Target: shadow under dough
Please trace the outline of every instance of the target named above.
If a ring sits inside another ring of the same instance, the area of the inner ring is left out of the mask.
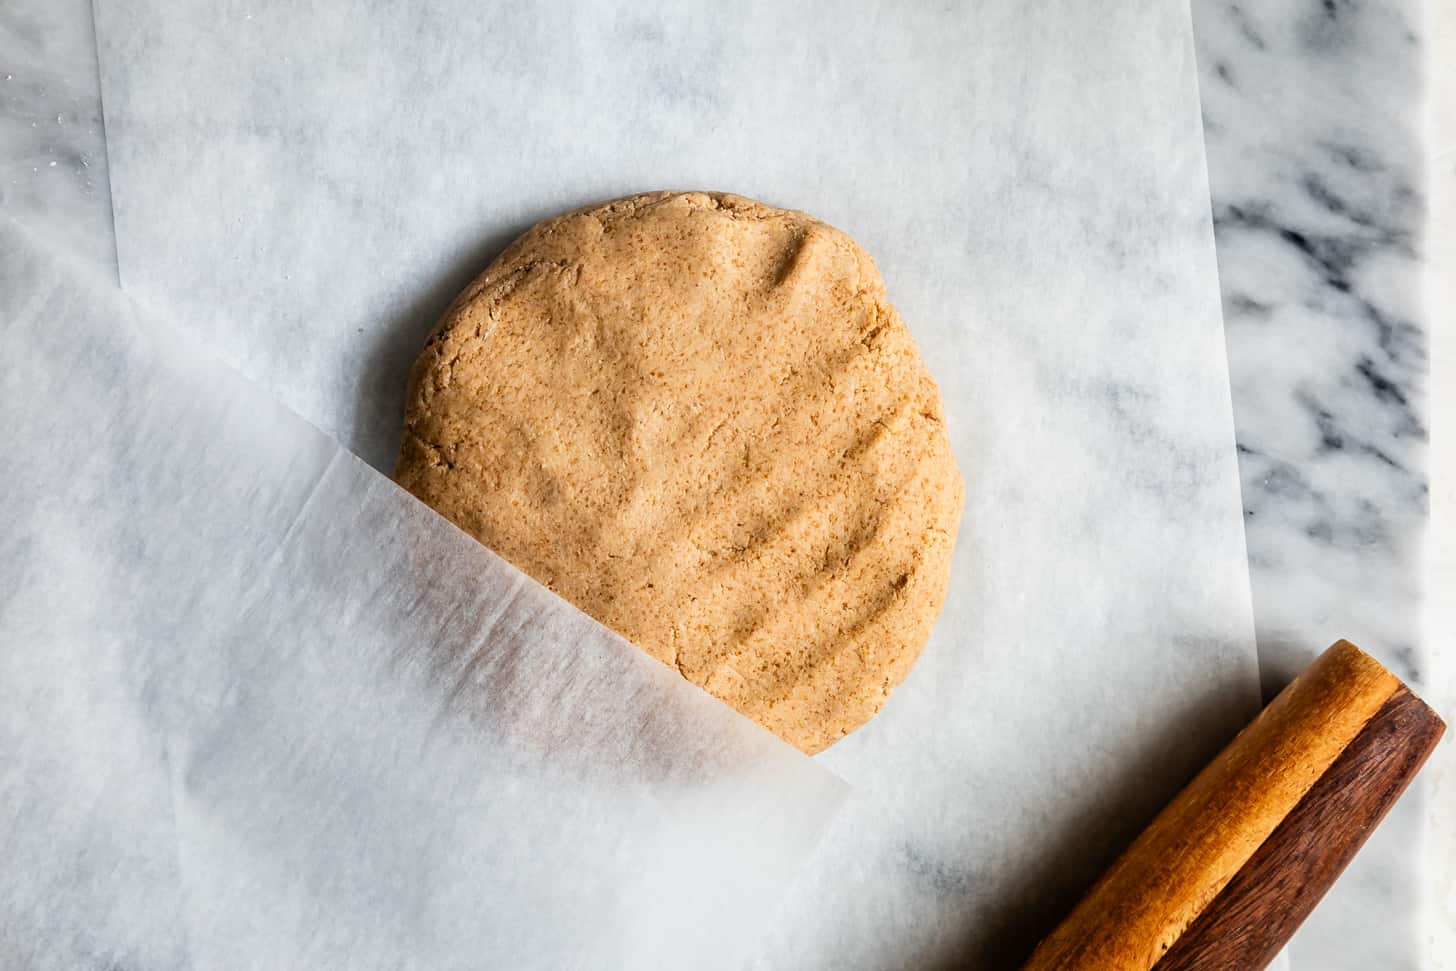
[[[485,234],[477,242],[441,259],[437,268],[400,311],[389,314],[377,324],[357,386],[359,398],[354,413],[352,437],[358,457],[386,475],[392,476],[401,438],[408,377],[413,364],[430,333],[455,297],[497,257],[507,246],[537,222],[555,213],[544,210],[539,218]]]
[[[434,272],[420,282],[417,290],[400,311],[385,314],[377,324],[359,379],[351,442],[357,455],[376,469],[391,477],[399,447],[409,371],[432,330],[455,297],[511,243],[540,221],[616,199],[660,189],[607,185],[598,187],[609,191],[584,191],[574,199],[568,197],[554,205],[526,206],[532,218],[484,233],[478,240],[454,253],[443,254]]]

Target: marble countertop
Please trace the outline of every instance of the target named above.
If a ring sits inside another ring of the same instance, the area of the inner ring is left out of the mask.
[[[1456,308],[1456,170],[1456,61],[1448,53],[1456,48],[1456,7],[1447,3],[1428,17],[1428,112],[1426,158],[1428,163],[1430,211],[1428,222],[1426,306]],[[1427,629],[1430,634],[1428,696],[1449,721],[1456,712],[1456,652],[1451,649],[1448,632],[1456,628],[1456,439],[1450,422],[1435,423],[1431,455],[1432,507],[1427,584]],[[1440,971],[1456,970],[1456,814],[1431,812],[1426,842],[1429,865],[1434,872],[1430,891],[1427,948],[1430,966]],[[1456,316],[1448,309],[1432,316],[1431,413],[1448,416],[1456,413]],[[1430,806],[1452,806],[1456,784],[1456,748],[1449,737],[1438,751],[1425,775]]]
[[[1427,651],[1422,632],[1424,544],[1433,489],[1428,475],[1430,327],[1423,302],[1428,153],[1423,129],[1422,70],[1429,39],[1422,5],[1415,0],[1235,3],[1224,0],[1192,0],[1256,626],[1266,693],[1276,690],[1314,654],[1342,635],[1364,646],[1420,689],[1451,664]],[[115,258],[90,0],[53,0],[7,5],[0,21],[0,207],[114,270]],[[1414,877],[1432,786],[1427,783],[1404,799],[1290,945],[1292,967],[1315,969],[1431,967],[1429,921],[1450,911],[1424,912],[1425,883]],[[1450,152],[1430,165],[1431,173],[1452,180]]]
[[[1193,0],[1205,131],[1239,456],[1256,633],[1266,695],[1275,691],[1333,638],[1347,637],[1374,653],[1402,678],[1424,691],[1430,670],[1422,634],[1423,543],[1429,515],[1430,481],[1427,474],[1429,331],[1421,300],[1426,203],[1422,79],[1426,43],[1423,5],[1412,0],[1383,3]],[[1293,968],[1424,968],[1423,883],[1407,876],[1418,868],[1428,786],[1421,783],[1401,802],[1297,935],[1288,950]]]

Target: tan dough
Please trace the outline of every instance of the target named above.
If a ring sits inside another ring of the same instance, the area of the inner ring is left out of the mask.
[[[870,258],[849,237],[812,217],[724,194],[652,192],[538,223],[511,246],[453,303],[413,367],[397,479],[407,489],[518,567],[689,679],[806,752],[820,751],[875,715],[918,657],[944,599],[964,489],[944,430],[940,397]]]

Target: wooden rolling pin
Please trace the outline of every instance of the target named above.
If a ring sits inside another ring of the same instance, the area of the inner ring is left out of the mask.
[[[1295,932],[1417,773],[1445,729],[1440,718],[1382,665],[1347,641],[1338,642],[1321,655],[1173,799],[1064,920],[1033,952],[1025,971],[1151,971],[1240,971],[1264,968]]]

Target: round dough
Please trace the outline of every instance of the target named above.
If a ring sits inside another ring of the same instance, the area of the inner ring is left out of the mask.
[[[941,399],[870,258],[848,236],[811,217],[727,194],[659,192],[627,198],[541,222],[512,244],[450,307],[414,366],[396,478],[405,488],[534,578],[714,695],[806,752],[820,751],[874,716],[918,656],[943,601],[964,492],[943,425]]]

